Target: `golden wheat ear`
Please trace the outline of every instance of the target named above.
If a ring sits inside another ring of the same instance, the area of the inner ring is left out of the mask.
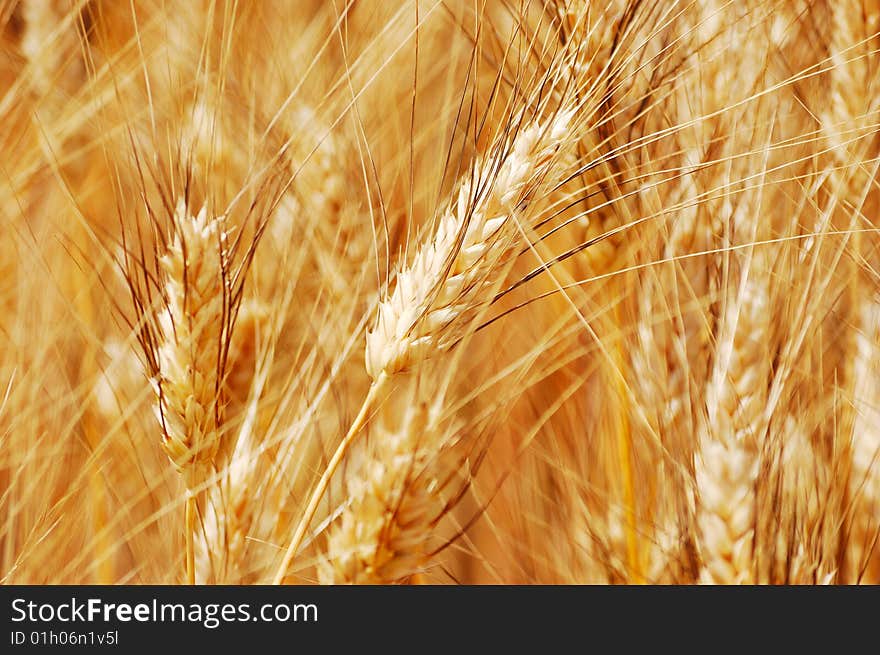
[[[855,365],[855,379],[859,381],[856,399],[857,416],[852,437],[852,470],[850,476],[850,492],[854,506],[852,545],[852,550],[857,582],[880,583],[880,477],[880,292],[862,307]]]
[[[154,410],[161,436],[161,447],[182,478],[186,489],[185,528],[187,582],[194,583],[195,570],[193,541],[197,511],[196,498],[210,477],[222,438],[226,395],[224,384],[230,325],[232,287],[229,274],[229,256],[223,218],[209,216],[206,207],[193,215],[181,199],[174,210],[170,223],[171,233],[163,252],[157,254],[155,274],[148,270],[143,262],[134,263],[130,256],[126,262],[142,267],[139,273],[129,269],[128,277],[140,325],[139,337],[154,393]],[[150,284],[156,287],[158,307],[151,308],[153,297]],[[138,286],[137,280],[143,280],[146,286]]]
[[[510,141],[501,138],[486,160],[477,162],[472,176],[464,178],[440,220],[436,231],[419,248],[411,264],[398,271],[395,289],[380,301],[375,328],[367,333],[365,350],[366,368],[373,381],[359,412],[331,458],[316,486],[275,577],[275,582],[280,583],[335,472],[358,433],[367,421],[377,401],[382,399],[389,381],[415,362],[449,350],[472,329],[477,310],[487,302],[486,292],[495,285],[503,262],[517,250],[520,220],[534,193],[556,161],[556,156],[566,139],[574,110],[558,111],[545,122],[527,122]]]
[[[390,376],[407,368],[417,361],[449,349],[468,329],[468,320],[484,300],[485,292],[496,280],[500,264],[515,251],[518,223],[536,183],[541,181],[555,161],[555,156],[567,135],[573,111],[562,111],[545,123],[535,123],[524,127],[509,146],[509,153],[492,153],[502,157],[500,167],[494,159],[478,162],[472,178],[463,180],[456,196],[440,219],[436,232],[420,246],[412,262],[397,273],[395,289],[380,302],[375,327],[366,336],[366,364],[368,372],[375,381],[383,373]]]
[[[426,487],[434,478],[425,474],[424,467],[436,442],[437,426],[425,404],[415,404],[406,410],[395,428],[377,424],[371,439],[371,448],[358,472],[346,481],[348,501],[341,516],[328,535],[327,555],[319,568],[319,580],[325,584],[387,584],[403,582],[422,569],[426,556],[427,541],[433,517],[431,505],[432,495]]]
[[[188,488],[193,489],[200,484],[220,445],[220,429],[225,403],[221,381],[223,364],[220,360],[225,308],[228,286],[224,278],[226,248],[221,219],[209,218],[204,208],[195,216],[188,215],[182,202],[177,208],[174,223],[177,231],[166,253],[159,260],[164,283],[164,306],[156,316],[158,369],[155,383],[157,415],[162,426],[162,447],[175,467],[184,477]]]

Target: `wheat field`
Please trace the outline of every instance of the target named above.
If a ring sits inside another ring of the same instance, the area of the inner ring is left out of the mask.
[[[192,0],[0,0],[0,582],[37,584],[880,584],[880,3],[876,0]]]

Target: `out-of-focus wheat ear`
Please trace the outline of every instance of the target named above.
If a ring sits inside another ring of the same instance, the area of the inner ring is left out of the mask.
[[[197,533],[195,548],[195,577],[197,583],[230,584],[242,584],[246,582],[247,571],[245,557],[247,542],[260,502],[258,492],[262,488],[258,473],[260,462],[260,452],[253,434],[248,432],[237,441],[225,474],[217,484],[211,487],[208,495],[202,530]]]
[[[626,48],[625,43],[635,35],[623,1],[605,0],[599,3],[575,1],[559,7],[560,17],[567,26],[567,40],[584,44],[560,66],[560,76],[574,85],[587,104],[582,111],[591,115],[591,129],[584,131],[577,145],[577,152],[565,153],[572,160],[565,170],[578,170],[578,161],[590,163],[580,170],[575,182],[580,184],[579,192],[597,204],[584,209],[590,200],[578,204],[582,209],[573,227],[578,230],[581,242],[592,242],[575,260],[575,265],[583,269],[584,276],[605,273],[620,263],[622,252],[626,250],[626,241],[615,229],[634,219],[626,195],[629,190],[625,172],[632,164],[629,160],[630,149],[622,146],[623,130],[615,134],[614,122],[623,119],[617,110],[622,103],[619,94],[626,93],[617,82],[623,71],[621,54]],[[565,190],[556,203],[563,206],[573,200],[573,192]],[[583,89],[583,80],[590,80]]]
[[[326,557],[319,566],[319,580],[325,584],[405,584],[430,565],[432,530],[457,496],[460,464],[456,456],[454,433],[448,435],[438,421],[438,408],[418,401],[410,403],[408,395],[406,405],[374,422],[367,449],[359,471],[347,480],[346,504],[341,516],[329,530]]]
[[[94,414],[93,421],[98,424],[87,429],[97,430],[102,437],[101,449],[106,452],[106,461],[113,462],[113,466],[103,466],[101,473],[105,480],[104,484],[111,488],[113,497],[125,499],[136,499],[142,491],[141,479],[131,475],[127,464],[137,458],[126,440],[110,437],[121,432],[121,428],[135,410],[149,401],[149,387],[142,364],[130,343],[111,338],[104,341],[102,348],[109,363],[99,369],[91,390],[91,402]],[[102,575],[99,579],[99,584],[112,584],[116,578],[110,579],[115,563],[113,557],[108,557],[101,563]],[[109,527],[103,539],[108,540],[115,535]]]
[[[768,578],[759,582],[798,584],[829,584],[837,573],[837,562],[827,557],[825,541],[837,539],[837,527],[828,518],[827,506],[832,493],[829,464],[813,446],[809,436],[794,417],[787,416],[781,431],[782,437],[778,446],[781,450],[776,476],[781,476],[780,491],[765,488],[762,503],[764,517],[759,517],[762,532],[768,540],[776,539],[774,558],[766,558],[771,568]],[[774,494],[778,494],[778,503],[771,499]]]
[[[880,103],[873,89],[872,65],[876,65],[876,54],[872,50],[869,39],[872,35],[863,8],[863,0],[841,0],[830,5],[831,19],[831,32],[829,48],[832,67],[830,71],[830,99],[827,112],[822,118],[823,130],[833,155],[841,166],[845,167],[844,174],[851,175],[848,168],[861,163],[860,159],[853,159],[853,154],[865,148],[864,138],[875,121],[871,112],[876,111]]]
[[[21,49],[29,64],[33,88],[41,96],[48,93],[59,84],[61,76],[73,73],[66,59],[75,56],[78,52],[78,41],[77,28],[73,11],[77,4],[69,0],[24,0],[21,4],[21,14],[24,26],[21,42]]]
[[[229,435],[222,438],[216,459],[218,467],[225,466],[236,447],[237,435],[244,429],[242,423],[246,421],[249,409],[259,402],[259,398],[254,396],[262,391],[254,385],[260,363],[261,351],[266,346],[269,336],[271,309],[261,300],[249,298],[242,302],[237,311],[234,326],[234,330],[230,336],[223,385],[225,406],[224,411],[224,429],[231,431]],[[254,427],[249,425],[245,428],[249,431]]]
[[[303,106],[297,110],[293,124],[308,127],[304,132],[315,135],[319,141],[305,140],[300,157],[304,160],[297,174],[296,183],[306,211],[315,217],[308,229],[315,231],[316,245],[312,252],[324,286],[335,300],[348,298],[351,294],[352,283],[362,272],[371,255],[373,242],[368,213],[350,212],[352,194],[350,187],[352,181],[349,168],[356,154],[340,133],[340,124],[330,128],[311,107]]]
[[[669,262],[646,269],[636,299],[635,344],[630,353],[631,379],[630,384],[638,400],[632,404],[633,426],[643,437],[647,455],[657,459],[658,492],[673,516],[652,516],[661,525],[692,521],[694,501],[692,485],[684,484],[683,475],[689,478],[691,455],[695,448],[696,423],[693,409],[706,384],[705,375],[709,339],[705,299],[711,296],[710,280],[705,271],[711,267],[705,256],[695,261],[675,261],[680,257],[709,250],[714,237],[714,225],[707,216],[702,216],[693,200],[699,191],[694,180],[687,174],[673,190],[671,206],[680,208],[671,215],[668,234],[662,241],[660,258]],[[682,556],[695,550],[691,535],[686,535],[681,545]],[[695,275],[685,277],[692,269],[680,270],[692,263],[703,270]],[[657,253],[649,250],[646,254],[650,263],[658,257]]]
[[[686,581],[690,582],[693,576],[689,569],[692,568],[686,557],[681,552],[687,538],[687,534],[682,526],[675,522],[675,516],[671,519],[654,525],[651,534],[651,541],[646,564],[645,577],[648,584],[681,584]]]
[[[256,417],[261,389],[255,382],[260,362],[262,344],[268,338],[269,308],[259,301],[249,298],[239,307],[228,353],[224,387],[226,403],[223,429],[229,432],[222,437],[216,458],[218,468],[224,469],[220,481],[208,490],[203,529],[197,535],[195,547],[196,579],[197,583],[242,584],[246,573],[244,559],[248,536],[254,519],[254,513],[260,502],[255,493],[261,486],[256,474],[260,464]]]
[[[400,581],[419,570],[420,550],[425,547],[429,519],[426,498],[408,491],[409,476],[419,474],[423,462],[418,461],[421,441],[430,442],[434,436],[430,433],[426,406],[410,408],[397,430],[389,430],[375,423],[370,452],[365,458],[360,471],[347,480],[347,506],[328,536],[327,557],[319,566],[319,579],[322,584],[386,584]]]
[[[174,216],[174,234],[166,252],[159,259],[164,303],[155,319],[155,360],[157,369],[154,381],[156,414],[162,431],[162,447],[184,480],[187,490],[186,514],[187,540],[187,580],[194,582],[193,549],[197,489],[205,482],[220,444],[225,398],[223,386],[225,355],[224,340],[228,337],[229,291],[226,242],[222,218],[209,218],[205,207],[194,217],[181,200]]]
[[[852,469],[850,475],[850,496],[853,507],[852,532],[850,540],[856,579],[852,582],[880,583],[880,293],[864,305],[857,337],[857,346],[854,377],[858,382],[855,389],[855,404],[856,416],[852,440]]]
[[[869,40],[871,35],[862,0],[842,0],[831,4],[831,34],[829,47],[832,66],[829,73],[830,98],[825,112],[820,116],[822,129],[830,156],[827,187],[828,201],[833,209],[826,214],[836,229],[846,230],[860,227],[863,192],[872,182],[874,176],[865,162],[876,155],[876,113],[880,106],[876,70],[878,59]],[[859,289],[860,277],[854,262],[861,254],[863,237],[856,229],[842,243],[852,243],[852,248],[857,254],[855,258],[846,258],[839,267],[852,278],[846,281],[847,290],[841,301],[841,311],[832,319],[852,324],[858,321]],[[831,353],[837,361],[830,362],[831,367],[840,368],[844,384],[849,384],[854,345],[850,330],[834,340],[835,345]],[[817,231],[824,229],[820,223]]]
[[[235,329],[231,337],[227,362],[227,371],[225,386],[227,391],[228,413],[241,411],[250,399],[254,379],[258,366],[262,348],[268,338],[268,332],[272,309],[263,301],[251,298],[242,302],[236,314]]]
[[[841,0],[830,5],[831,20],[829,46],[831,65],[828,75],[829,99],[824,111],[820,115],[820,123],[828,151],[826,193],[829,210],[821,214],[814,231],[821,233],[831,226],[833,230],[853,231],[834,241],[834,247],[851,249],[856,255],[843,258],[838,266],[845,290],[826,321],[830,345],[824,367],[834,378],[832,382],[844,388],[851,386],[855,344],[852,329],[841,329],[840,325],[852,325],[858,322],[858,307],[861,301],[861,277],[856,263],[862,255],[863,237],[857,228],[862,227],[862,195],[874,178],[865,162],[875,156],[876,113],[880,105],[876,87],[878,79],[876,73],[877,57],[869,40],[867,17],[862,0]],[[815,241],[811,236],[804,245],[809,250]]]
[[[376,380],[382,373],[392,376],[420,360],[447,350],[468,330],[468,319],[485,300],[483,291],[496,280],[498,264],[510,255],[517,229],[517,220],[527,205],[530,193],[554,163],[556,154],[567,135],[573,112],[561,111],[545,123],[534,123],[524,126],[504,151],[499,149],[490,153],[490,157],[476,164],[474,175],[462,182],[454,199],[439,220],[436,231],[417,251],[411,263],[397,273],[395,288],[380,301],[375,327],[366,334],[366,367],[371,377]],[[498,167],[497,156],[503,159]]]
[[[23,27],[20,46],[27,63],[28,81],[34,97],[33,116],[43,149],[57,157],[62,153],[82,147],[88,138],[88,130],[80,117],[88,114],[70,99],[83,91],[86,69],[81,55],[79,13],[83,3],[72,0],[24,0],[19,4]],[[86,157],[81,157],[65,163],[65,170],[70,172],[72,181],[84,176]]]
[[[244,144],[234,138],[234,126],[230,124],[237,118],[230,107],[224,103],[206,83],[201,83],[196,94],[183,110],[179,126],[180,134],[180,143],[191,167],[191,174],[194,179],[217,192],[233,196],[245,182],[249,166],[248,153]]]
[[[747,276],[734,305],[727,308],[721,328],[723,336],[717,344],[712,378],[707,394],[708,413],[718,434],[727,435],[738,441],[756,440],[762,431],[763,415],[770,376],[769,334],[771,311],[769,295],[769,278],[766,272],[752,270]]]
[[[865,273],[873,264],[862,264],[876,256],[867,243],[874,238],[861,232],[873,219],[876,195],[872,187],[876,186],[876,119],[880,102],[877,91],[877,57],[875,47],[876,11],[867,10],[861,0],[846,0],[828,5],[831,15],[829,48],[831,67],[828,74],[829,96],[825,109],[819,116],[827,154],[825,161],[826,179],[823,186],[825,206],[814,230],[828,243],[823,249],[829,262],[835,263],[832,283],[824,293],[827,298],[822,321],[822,358],[823,384],[840,398],[857,398],[870,384],[856,373],[861,364],[860,330],[871,329],[865,325],[865,296],[874,292],[874,282]],[[864,439],[857,430],[856,423],[864,418],[858,406],[835,400],[828,408],[828,417],[819,428],[825,452],[829,452],[836,467],[852,461],[850,476],[856,475],[856,450]],[[842,577],[854,582],[867,572],[861,567],[869,566],[867,555],[871,543],[850,541]],[[834,507],[836,524],[851,507],[853,520],[865,505],[857,505],[852,480],[847,490],[843,484],[837,490],[838,504]],[[850,539],[866,538],[872,543],[877,534],[876,523],[874,538],[855,534],[861,529],[853,522],[849,535]],[[813,246],[812,237],[805,246]],[[828,547],[835,542],[833,534]]]

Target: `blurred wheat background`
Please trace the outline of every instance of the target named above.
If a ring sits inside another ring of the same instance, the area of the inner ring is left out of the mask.
[[[0,0],[0,581],[7,583],[670,583],[847,584],[880,582],[880,152],[880,4],[875,0],[256,0]]]

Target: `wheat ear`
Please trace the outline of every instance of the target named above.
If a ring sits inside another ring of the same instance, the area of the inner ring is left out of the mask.
[[[335,471],[358,432],[362,428],[388,380],[418,360],[450,349],[467,331],[482,297],[480,292],[492,284],[499,264],[514,248],[517,223],[537,186],[547,174],[564,139],[574,112],[559,111],[548,123],[534,122],[526,125],[511,141],[502,140],[488,158],[477,161],[474,174],[461,183],[455,197],[441,217],[434,236],[419,248],[411,264],[397,273],[395,289],[379,304],[376,325],[366,336],[366,368],[373,382],[357,416],[326,467],[312,495],[274,579],[275,584],[281,583]]]
[[[827,113],[822,122],[826,137],[836,160],[843,166],[851,166],[856,145],[848,143],[855,137],[861,139],[876,119],[870,114],[877,108],[878,101],[870,92],[871,76],[870,46],[867,40],[869,34],[864,20],[863,0],[838,0],[831,5],[831,38],[829,46],[832,64],[830,84],[830,100]],[[857,135],[851,134],[855,130]]]
[[[788,584],[830,584],[836,574],[836,561],[826,556],[823,547],[824,542],[836,539],[837,526],[825,514],[828,499],[833,493],[831,482],[831,469],[825,459],[813,446],[810,437],[792,416],[787,416],[782,431],[782,443],[777,446],[780,450],[779,473],[782,478],[779,491],[771,491],[780,494],[779,508],[786,508],[788,516],[780,516],[776,511],[765,511],[758,524],[764,523],[763,532],[769,536],[776,532],[777,549],[786,568],[781,579]],[[763,498],[763,504],[772,507],[772,501]],[[791,525],[785,525],[786,519]]]
[[[243,561],[247,544],[247,538],[255,519],[253,494],[260,485],[258,478],[260,448],[255,438],[256,406],[259,398],[261,385],[254,384],[261,358],[260,341],[268,327],[269,316],[268,309],[261,302],[251,300],[242,302],[238,312],[227,359],[227,373],[224,386],[226,396],[225,429],[233,427],[235,432],[222,439],[217,459],[225,465],[225,474],[220,483],[211,487],[205,512],[204,527],[196,543],[196,579],[202,582],[241,583]],[[236,577],[230,580],[230,573],[234,573]]]
[[[72,11],[64,7],[62,0],[25,0],[21,4],[21,10],[24,26],[21,43],[21,49],[31,68],[31,75],[34,88],[41,94],[49,93],[59,82],[59,77],[65,65],[65,58],[76,52],[78,39]]]
[[[195,217],[189,216],[182,201],[177,208],[174,221],[175,233],[167,251],[159,260],[164,289],[164,306],[157,316],[156,327],[158,373],[154,381],[156,398],[155,409],[162,428],[162,448],[183,478],[187,489],[186,512],[186,575],[189,582],[194,583],[193,533],[195,524],[196,490],[210,468],[220,445],[222,415],[224,407],[222,383],[222,351],[224,318],[227,314],[226,251],[225,238],[220,219],[209,219],[204,207]]]
[[[856,564],[860,573],[864,569],[870,577],[869,583],[880,583],[880,548],[875,541],[880,528],[880,424],[880,348],[880,295],[876,295],[862,310],[860,330],[856,338],[857,352],[854,367],[854,376],[859,382],[856,392],[856,408],[857,412],[852,445],[852,469],[850,481],[850,491],[856,511],[853,522],[853,539],[857,556]]]
[[[751,275],[746,271],[740,288],[739,297],[726,308],[724,332],[718,345],[713,377],[707,390],[708,420],[702,433],[695,465],[700,504],[698,518],[704,567],[700,577],[705,583],[734,584],[752,581],[755,513],[755,488],[759,465],[759,438],[763,428],[763,413],[770,375],[768,346],[769,322],[768,277],[760,273]]]
[[[387,426],[381,421],[371,436],[372,447],[360,470],[346,482],[349,501],[328,537],[328,556],[319,567],[319,579],[322,584],[389,584],[406,582],[423,570],[429,558],[428,543],[433,525],[449,501],[444,495],[453,470],[450,458],[445,456],[450,441],[441,438],[436,419],[437,411],[421,403],[403,409],[403,416],[398,426]]]
[[[461,183],[456,197],[441,217],[434,236],[419,248],[411,264],[398,273],[394,290],[380,303],[375,328],[366,334],[366,365],[369,374],[376,380],[383,372],[392,375],[411,366],[414,362],[449,349],[467,330],[467,315],[481,304],[482,291],[492,283],[498,262],[511,252],[518,217],[522,214],[536,183],[548,170],[567,132],[572,112],[561,112],[547,124],[535,123],[524,128],[514,139],[497,172],[492,158],[477,163],[475,174]]]

